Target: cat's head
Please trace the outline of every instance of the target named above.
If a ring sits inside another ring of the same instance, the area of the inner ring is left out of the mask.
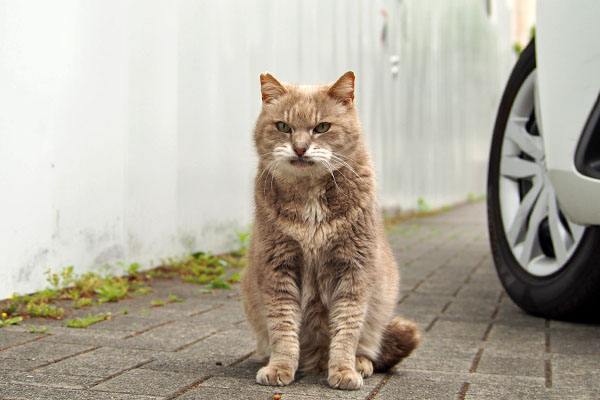
[[[262,98],[262,110],[257,122],[254,137],[257,150],[263,167],[278,178],[290,179],[307,176],[318,177],[331,174],[336,170],[344,166],[350,167],[362,146],[362,136],[356,110],[354,106],[354,73],[350,71],[346,73],[333,84],[312,86],[281,83],[268,73],[260,75]]]

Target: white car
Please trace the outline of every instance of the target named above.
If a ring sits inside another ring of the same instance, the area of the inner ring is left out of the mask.
[[[488,226],[493,257],[499,277],[508,295],[525,311],[548,318],[567,319],[600,319],[600,289],[600,26],[597,22],[600,12],[600,2],[596,0],[579,0],[575,2],[560,0],[545,0],[537,2],[536,21],[536,36],[521,54],[509,78],[498,111],[492,139],[488,171]]]

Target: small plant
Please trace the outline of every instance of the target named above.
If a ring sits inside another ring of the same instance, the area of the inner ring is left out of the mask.
[[[144,308],[143,308],[138,311],[142,314],[148,314],[149,312],[149,310]]]
[[[120,312],[124,315],[127,315],[129,313],[129,309],[127,308],[124,309]]]
[[[84,329],[91,325],[111,318],[111,313],[109,312],[107,313],[101,313],[93,316],[90,314],[84,318],[80,318],[69,320],[67,322],[67,327],[71,328],[75,328]]]
[[[154,307],[159,307],[165,305],[165,302],[162,300],[152,300],[151,302],[151,306]]]
[[[49,318],[60,319],[60,318],[64,312],[64,308],[57,308],[56,306],[45,303],[37,304],[33,302],[29,302],[26,307],[26,313],[33,317],[44,317]]]
[[[417,201],[418,207],[418,211],[421,212],[425,212],[430,211],[430,208],[426,201],[421,197],[419,197]]]
[[[127,275],[134,277],[137,277],[142,267],[139,263],[131,263],[126,271]]]
[[[51,331],[51,330],[44,326],[40,327],[37,327],[33,325],[30,325],[28,331],[28,333],[50,333]]]
[[[88,306],[93,304],[93,300],[90,298],[81,298],[78,300],[73,302],[73,308],[77,309],[83,307]]]
[[[170,302],[185,302],[185,299],[177,297],[177,296],[173,294],[170,294],[168,295]]]
[[[232,283],[238,283],[240,280],[241,276],[240,272],[237,272],[235,273],[229,277],[228,281]]]
[[[100,288],[96,288],[94,291],[98,294],[100,302],[115,302],[127,296],[129,288],[129,285],[127,280],[120,278],[116,278],[112,279],[106,279],[103,286]]]
[[[217,289],[231,289],[231,285],[220,277],[212,280],[211,285],[212,288]]]
[[[147,287],[141,287],[136,289],[135,293],[141,295],[145,295],[151,292],[151,288],[146,286]]]
[[[23,317],[20,316],[16,317],[4,319],[7,317],[6,313],[2,313],[2,318],[0,321],[0,328],[6,327],[7,326],[14,325],[23,320]]]

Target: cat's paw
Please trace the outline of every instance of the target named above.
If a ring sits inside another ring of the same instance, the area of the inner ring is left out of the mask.
[[[256,382],[263,385],[280,386],[284,386],[288,385],[293,382],[294,378],[294,372],[291,368],[287,368],[277,367],[267,365],[259,370],[256,377]]]
[[[374,371],[373,364],[371,360],[365,357],[361,356],[356,356],[356,371],[364,378],[372,376]]]
[[[330,387],[348,390],[353,390],[360,389],[363,385],[363,378],[360,373],[354,370],[348,369],[343,370],[330,371],[328,379],[328,383]]]

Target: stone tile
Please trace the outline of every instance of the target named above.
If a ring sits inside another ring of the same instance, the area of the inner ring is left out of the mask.
[[[98,382],[99,378],[95,377],[72,375],[49,374],[38,371],[24,372],[12,370],[14,371],[6,371],[0,375],[0,383],[15,384],[50,387],[72,389],[85,389],[93,385]]]
[[[93,350],[95,346],[69,344],[46,342],[47,337],[37,341],[10,348],[6,350],[0,351],[0,358],[7,358],[36,361],[44,361],[48,362],[61,359],[86,351]]]
[[[234,389],[240,387],[244,387],[256,392],[261,393],[270,394],[271,398],[275,394],[282,394],[282,399],[286,399],[290,396],[318,397],[328,399],[365,399],[383,378],[383,374],[376,374],[364,380],[364,386],[360,390],[352,391],[337,390],[329,387],[325,376],[310,376],[304,377],[288,386],[282,387],[271,387],[258,385],[253,378],[214,377],[202,383],[201,387],[208,387],[224,389]]]
[[[213,400],[217,399],[240,400],[272,400],[276,394],[279,394],[275,388],[270,392],[262,388],[249,388],[244,386],[224,389],[225,388],[219,388],[199,386],[176,398],[179,400]],[[299,395],[294,395],[286,394],[285,398],[281,399],[290,400],[315,399],[323,398],[319,396]]]
[[[28,371],[33,369],[39,366],[47,363],[47,361],[41,360],[14,359],[10,358],[4,358],[0,356],[0,371]]]
[[[551,351],[554,353],[591,355],[600,355],[600,328],[596,331],[586,331],[564,330],[553,330],[550,335]]]
[[[53,387],[46,387],[15,384],[0,384],[0,398],[5,399],[49,400],[47,399],[60,400],[155,400],[164,399],[164,397],[159,397],[138,395],[122,394],[124,393],[97,392],[85,390],[81,390],[65,389]]]
[[[97,391],[126,393],[142,395],[159,396],[171,397],[183,391],[200,380],[196,375],[163,371],[156,371],[145,369],[133,369],[103,382],[92,388],[92,390]]]
[[[148,318],[144,318],[140,316],[127,315],[123,316],[116,316],[110,319],[94,324],[87,328],[90,330],[106,330],[129,331],[141,332],[150,329],[163,325],[167,322],[163,320],[155,320]]]
[[[46,335],[42,334],[39,334],[9,330],[7,328],[3,328],[0,332],[0,351],[6,348],[22,344],[33,341],[42,337]]]
[[[137,354],[116,348],[101,348],[94,351],[86,353],[52,364],[42,367],[37,370],[41,373],[52,375],[74,375],[104,378],[112,376],[152,361],[152,356],[147,353]]]
[[[209,335],[214,333],[218,330],[209,324],[197,324],[193,326],[178,322],[174,322],[157,327],[125,340],[114,343],[114,347],[122,347],[142,349],[166,351],[173,351],[192,344]]]
[[[117,341],[122,340],[136,332],[132,331],[104,330],[95,330],[71,328],[58,327],[52,329],[52,333],[48,337],[44,339],[45,342],[86,345],[97,346],[111,346]]]
[[[227,365],[247,355],[255,350],[255,340],[252,334],[246,330],[240,329],[232,329],[222,332],[220,332],[194,344],[180,351],[179,354],[184,355],[191,355],[203,360],[210,361],[220,362],[225,365]]]
[[[446,399],[457,398],[462,386],[462,382],[449,380],[447,376],[432,373],[415,375],[400,371],[391,377],[383,387],[379,390],[374,398],[379,399]]]
[[[489,322],[473,322],[449,320],[445,319],[445,317],[441,317],[433,326],[427,334],[429,336],[435,337],[458,338],[462,338],[474,340],[481,340],[489,326]]]
[[[470,384],[466,393],[465,399],[479,399],[510,400],[522,399],[524,400],[548,398],[545,388],[540,386],[528,386],[516,385],[509,380],[508,380],[501,384],[492,384],[478,383]]]
[[[545,378],[545,362],[543,357],[529,358],[514,356],[516,357],[501,356],[484,351],[477,367],[477,373],[488,374],[495,374],[513,376],[531,376]]]

